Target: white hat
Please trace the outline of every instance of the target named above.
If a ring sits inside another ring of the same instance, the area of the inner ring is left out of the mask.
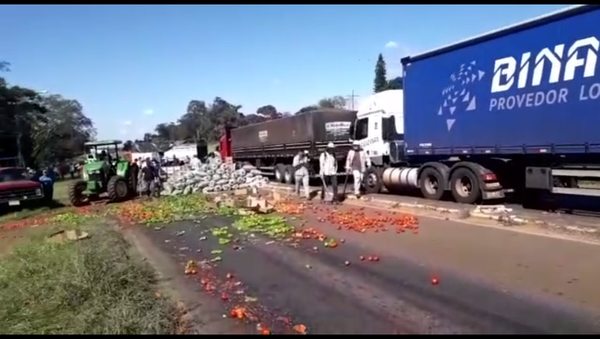
[[[304,150],[304,154],[309,154],[309,151],[308,150]]]
[[[329,142],[327,145],[327,148],[335,148],[335,146],[333,142]]]
[[[360,145],[359,141],[355,140],[352,142],[352,145]]]

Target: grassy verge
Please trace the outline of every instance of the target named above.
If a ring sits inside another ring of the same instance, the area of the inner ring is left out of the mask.
[[[154,273],[152,269],[131,253],[128,245],[118,233],[101,226],[78,226],[70,225],[69,229],[78,228],[90,233],[91,239],[61,243],[51,243],[46,240],[49,230],[32,235],[29,241],[16,247],[12,253],[0,260],[0,333],[11,334],[135,334],[174,333],[176,320],[174,309],[169,301],[157,296]]]

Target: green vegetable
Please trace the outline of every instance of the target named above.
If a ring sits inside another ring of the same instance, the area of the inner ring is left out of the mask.
[[[238,220],[234,223],[234,227],[245,233],[251,232],[263,234],[273,238],[280,239],[284,238],[294,231],[294,228],[286,223],[286,221],[283,217],[258,215],[252,215],[250,216],[246,216]]]

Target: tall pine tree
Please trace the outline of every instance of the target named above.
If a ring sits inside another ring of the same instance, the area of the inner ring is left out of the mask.
[[[375,71],[374,88],[374,92],[377,93],[386,90],[387,88],[388,83],[386,77],[386,66],[385,62],[381,53],[380,53],[376,64]]]

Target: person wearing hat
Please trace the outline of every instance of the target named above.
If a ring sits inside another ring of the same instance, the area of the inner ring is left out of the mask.
[[[309,172],[308,170],[309,160],[308,156],[309,152],[308,150],[301,151],[301,149],[293,159],[293,164],[295,180],[295,191],[297,195],[300,195],[300,184],[302,184],[304,188],[304,198],[309,200]]]
[[[355,140],[352,144],[353,146],[351,150],[348,153],[346,160],[345,169],[348,174],[352,173],[353,177],[354,187],[354,194],[358,197],[360,197],[360,189],[364,174],[371,165],[370,158],[366,154],[361,148],[359,142]]]
[[[320,170],[319,175],[321,176],[323,184],[323,188],[321,191],[321,200],[324,200],[326,190],[328,185],[332,185],[333,195],[333,201],[336,202],[337,200],[337,161],[335,157],[335,147],[333,142],[329,142],[326,149],[320,156],[319,162],[320,166]]]

